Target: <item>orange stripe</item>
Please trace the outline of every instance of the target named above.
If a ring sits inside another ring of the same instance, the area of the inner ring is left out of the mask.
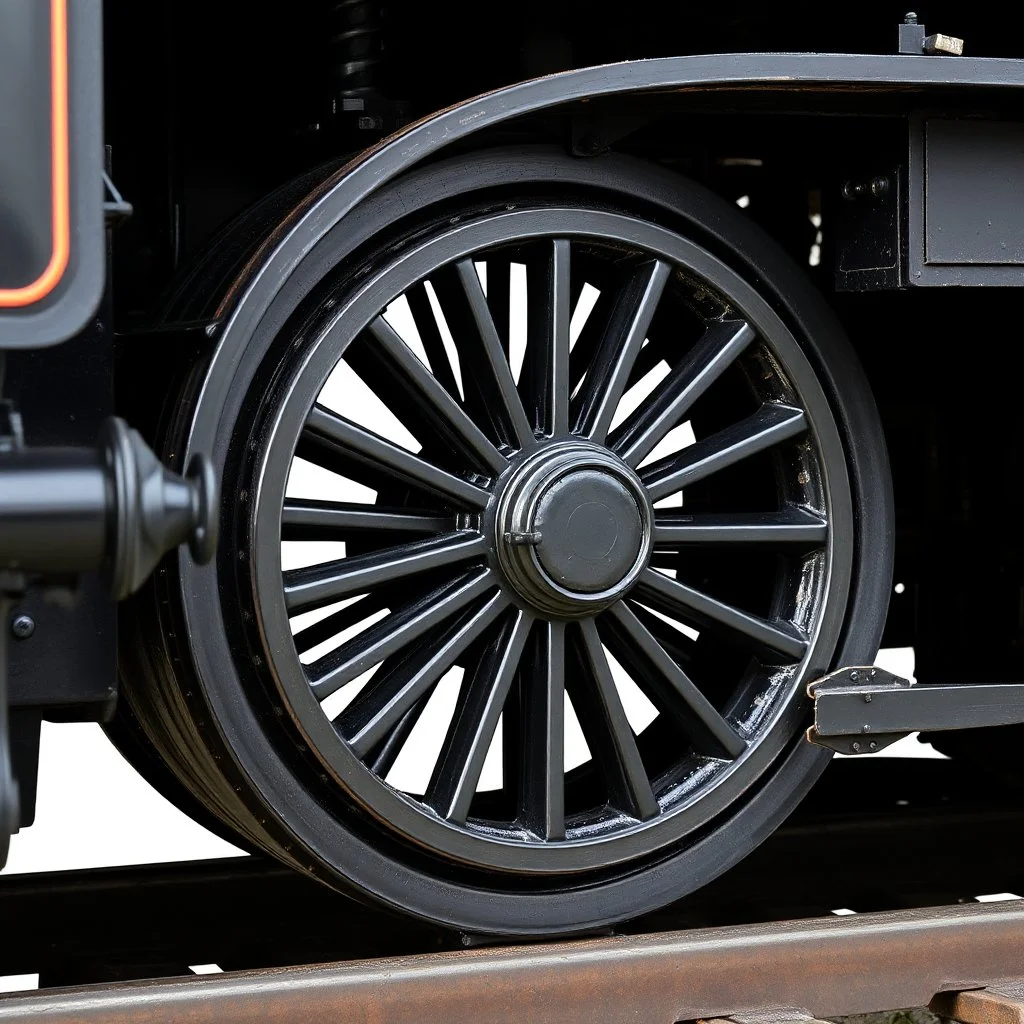
[[[70,246],[69,151],[68,104],[68,60],[66,0],[51,0],[51,92],[52,114],[52,251],[48,265],[39,278],[25,287],[14,289],[0,289],[0,307],[22,307],[38,302],[51,293],[63,276],[69,260]]]

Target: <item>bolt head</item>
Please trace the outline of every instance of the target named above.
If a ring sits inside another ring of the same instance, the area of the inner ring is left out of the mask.
[[[29,615],[22,614],[16,616],[11,623],[11,631],[14,637],[21,640],[27,639],[31,637],[35,630],[35,620]]]

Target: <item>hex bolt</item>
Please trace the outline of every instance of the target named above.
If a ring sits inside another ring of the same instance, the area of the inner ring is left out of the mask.
[[[869,749],[872,751],[876,751],[878,748],[878,746],[876,742],[872,741],[869,745]]]
[[[873,699],[873,695],[869,693],[865,694],[863,699],[865,703],[870,703]]]
[[[854,742],[851,744],[851,748],[854,753],[860,753],[861,746],[859,742]]]
[[[33,618],[25,613],[17,616],[11,621],[11,632],[16,639],[23,640],[30,638],[33,634],[35,630],[35,622]]]
[[[860,675],[858,671],[855,670],[850,672],[849,677],[851,682],[856,682],[860,679]]]

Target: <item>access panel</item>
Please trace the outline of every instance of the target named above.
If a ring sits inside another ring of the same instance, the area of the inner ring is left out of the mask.
[[[104,274],[101,103],[101,0],[6,0],[0,6],[0,348],[39,347],[62,341],[78,332],[93,314],[102,293]]]

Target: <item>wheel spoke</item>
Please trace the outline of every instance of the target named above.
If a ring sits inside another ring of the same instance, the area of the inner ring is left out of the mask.
[[[460,531],[428,540],[417,541],[360,556],[345,558],[305,568],[286,571],[283,575],[286,608],[291,615],[319,608],[352,595],[367,592],[375,587],[424,572],[478,558],[486,554],[487,542],[483,536],[473,531]]]
[[[425,800],[442,817],[460,823],[466,821],[486,757],[520,661],[533,619],[529,613],[517,609],[465,678],[461,697],[426,792]]]
[[[365,762],[372,772],[382,779],[387,776],[405,745],[419,720],[430,698],[429,690],[404,713],[382,743],[375,748]]]
[[[589,724],[588,743],[593,736],[593,754],[609,777],[612,800],[628,813],[643,821],[658,815],[660,809],[639,752],[634,734],[628,720],[594,621],[590,619],[580,623],[581,649],[593,684],[589,699],[580,702],[578,708],[582,724]]]
[[[680,453],[655,463],[640,473],[641,477],[649,492],[652,501],[656,501],[735,463],[802,433],[807,430],[807,420],[802,410],[784,404],[768,403],[750,417],[689,446]]]
[[[552,840],[565,838],[564,790],[564,704],[565,682],[565,624],[560,622],[542,622],[534,631],[535,641],[532,664],[525,679],[525,699],[522,756],[521,816],[524,825],[543,839]]]
[[[417,534],[435,534],[454,530],[455,524],[454,517],[444,517],[426,512],[413,512],[403,509],[382,507],[368,504],[337,502],[312,499],[287,499],[282,514],[282,540],[306,541],[336,538],[351,533],[376,532],[393,532]]]
[[[668,710],[673,713],[698,745],[717,756],[724,754],[733,759],[739,757],[746,748],[746,742],[714,707],[622,600],[610,608],[602,620],[609,617],[619,629],[624,641],[634,647],[653,671],[654,675],[645,679],[661,697]]]
[[[817,514],[798,507],[792,507],[785,511],[777,513],[705,514],[700,515],[656,514],[653,540],[657,548],[672,549],[682,545],[720,545],[737,543],[755,545],[795,545],[815,547],[824,545],[827,539],[828,523]]]
[[[508,605],[508,598],[498,590],[471,612],[450,626],[439,636],[431,639],[388,671],[380,673],[338,719],[337,726],[355,754],[362,758],[383,741],[402,719]]]
[[[408,290],[406,296],[411,314],[433,374],[444,389],[457,401],[461,394],[427,293],[425,284],[421,282]]]
[[[711,325],[689,353],[672,371],[643,405],[613,436],[611,446],[627,464],[636,468],[676,424],[682,420],[693,404],[735,360],[756,336],[753,329],[744,321],[725,321]]]
[[[381,589],[348,604],[320,620],[294,634],[293,641],[298,652],[302,654],[335,637],[343,631],[363,621],[373,614],[388,606],[389,596],[387,590]]]
[[[483,595],[496,584],[490,569],[482,569],[429,592],[403,606],[307,668],[311,687],[317,699],[322,701],[342,687],[439,625]]]
[[[528,310],[529,320],[527,357],[528,373],[524,375],[526,387],[520,387],[532,397],[535,428],[545,436],[563,436],[569,431],[569,330],[572,311],[570,300],[570,243],[566,240],[556,240],[549,245],[542,258],[527,266]]]
[[[722,627],[744,638],[759,648],[792,662],[800,661],[806,652],[809,641],[792,626],[777,625],[724,603],[651,569],[646,569],[640,578],[635,593],[637,597],[663,613],[691,619],[701,626]]]
[[[473,261],[466,259],[438,274],[433,283],[450,328],[460,347],[460,352],[472,368],[472,375],[464,378],[468,405],[470,393],[474,393],[474,404],[490,422],[496,439],[520,449],[535,445],[536,439],[517,390],[510,366],[496,328]]]
[[[488,256],[486,261],[487,271],[487,302],[503,351],[508,359],[510,345],[511,268],[511,260],[502,257]]]
[[[637,269],[620,293],[582,387],[576,422],[577,431],[597,442],[604,442],[616,409],[621,399],[634,364],[670,275],[670,265],[660,261],[653,261]]]
[[[615,297],[613,288],[605,288],[599,294],[570,354],[569,378],[570,382],[569,391],[571,396],[584,375],[590,368],[601,345],[604,330],[615,308]],[[577,292],[581,295],[585,281],[580,277]],[[574,274],[582,261],[578,258],[573,262]],[[573,306],[574,310],[579,297],[577,294]]]
[[[384,373],[378,375],[378,380],[387,381],[388,387],[377,388],[388,405],[394,404],[394,413],[402,420],[404,408],[411,407],[450,445],[479,467],[494,474],[500,473],[508,462],[467,414],[460,403],[449,393],[382,316],[378,316],[367,328],[368,337],[362,337],[359,344],[351,347],[345,357],[357,372],[361,372],[361,365],[369,359]],[[420,442],[426,443],[427,437],[419,437]]]
[[[449,498],[464,508],[479,509],[486,507],[490,493],[466,480],[436,466],[379,436],[316,405],[308,417],[302,440],[304,454],[312,449],[310,456],[316,462],[316,451],[345,455],[368,465],[379,474],[398,476],[412,485]]]

